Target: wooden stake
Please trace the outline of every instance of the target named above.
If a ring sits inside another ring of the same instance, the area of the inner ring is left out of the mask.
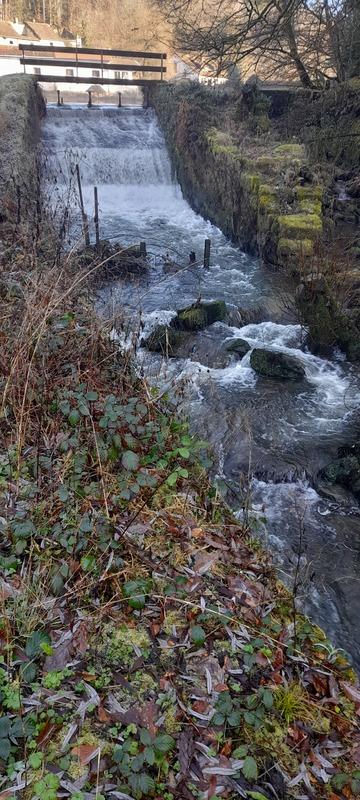
[[[81,179],[79,165],[76,165],[76,170],[78,185],[80,203],[83,225],[83,229],[86,247],[90,245],[90,240],[88,223],[87,216],[85,212],[81,182]]]
[[[120,91],[118,93],[119,100],[118,101],[118,107],[121,108],[122,106],[122,95]]]
[[[100,242],[99,229],[99,218],[98,197],[98,191],[97,187],[94,187],[94,201],[95,213],[94,217],[95,229],[96,242],[96,246],[98,246]]]
[[[91,90],[88,90],[88,95],[89,97],[88,102],[88,106],[89,108],[92,107],[92,95]]]
[[[211,242],[210,238],[205,240],[204,249],[204,267],[207,268],[210,266],[210,258]]]
[[[57,105],[59,106],[61,105],[60,90],[57,90],[57,97],[58,97],[57,101]]]

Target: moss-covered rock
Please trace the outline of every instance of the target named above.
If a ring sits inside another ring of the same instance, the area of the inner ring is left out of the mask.
[[[302,239],[310,239],[312,240],[318,238],[322,232],[322,219],[316,214],[308,214],[301,213],[297,214],[280,215],[278,219],[280,232],[280,238],[301,240]]]
[[[325,467],[320,473],[319,477],[331,485],[338,484],[344,487],[352,492],[359,501],[360,499],[360,448],[358,444],[351,447],[345,448],[338,453],[345,453],[339,457]]]
[[[278,252],[280,256],[291,256],[295,257],[304,256],[312,256],[314,247],[312,239],[298,239],[300,240],[292,239],[280,238],[278,242]]]
[[[252,352],[250,358],[251,367],[259,374],[264,377],[280,379],[292,381],[303,379],[305,376],[305,371],[303,365],[294,357],[281,352],[259,348],[255,348]]]
[[[323,189],[321,186],[307,185],[302,186],[300,185],[295,187],[295,192],[296,198],[300,201],[306,200],[315,201],[321,201],[323,198]]]
[[[244,339],[240,338],[236,338],[229,343],[226,347],[227,351],[232,353],[236,353],[241,358],[246,355],[246,354],[251,348],[248,342]]]
[[[305,150],[304,145],[297,143],[285,143],[275,147],[273,152],[277,156],[299,159],[303,158],[305,154]]]
[[[176,356],[177,348],[184,344],[188,338],[188,334],[184,331],[178,330],[166,325],[158,325],[142,343],[149,351],[166,354],[167,356],[172,357]]]
[[[171,322],[171,327],[181,331],[195,331],[203,329],[217,321],[223,321],[226,317],[227,309],[224,301],[214,301],[207,303],[197,303],[187,308],[178,311],[177,315]]]

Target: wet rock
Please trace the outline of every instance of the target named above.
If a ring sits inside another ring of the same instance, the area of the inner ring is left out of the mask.
[[[176,316],[171,322],[171,327],[183,331],[195,331],[202,330],[217,321],[222,321],[226,318],[227,310],[226,305],[224,301],[213,301],[215,302],[205,303],[200,302],[179,311]]]
[[[349,182],[346,186],[346,191],[349,196],[353,198],[359,198],[360,200],[360,177],[355,177],[354,179]]]
[[[294,357],[281,352],[274,351],[260,348],[255,348],[252,352],[250,358],[251,367],[259,374],[264,377],[294,381],[303,379],[305,376],[305,370],[301,363]]]
[[[241,358],[246,355],[246,354],[251,348],[247,341],[241,338],[238,338],[231,341],[226,347],[227,352],[235,353]]]
[[[165,325],[158,325],[151,333],[147,339],[143,340],[142,344],[150,351],[153,352],[162,353],[172,357],[176,356],[178,348],[186,342],[189,337],[189,334],[183,331],[175,330],[169,326]]]
[[[331,485],[337,484],[351,491],[356,498],[360,501],[360,444],[358,443],[352,447],[343,448],[339,450],[339,457],[325,467],[319,474],[320,480],[324,480]]]

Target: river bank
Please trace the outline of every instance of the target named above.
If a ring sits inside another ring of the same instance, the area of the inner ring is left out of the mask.
[[[354,675],[340,653],[296,610],[295,597],[286,591],[247,524],[236,521],[209,482],[199,457],[203,449],[169,405],[132,372],[133,353],[125,358],[91,309],[90,274],[68,259],[43,258],[47,248],[37,239],[38,259],[22,245],[8,243],[6,263],[2,262],[2,360],[3,366],[1,434],[1,489],[3,504],[1,523],[0,732],[0,797],[56,800],[58,796],[89,800],[114,797],[199,798],[211,793],[221,797],[271,797],[348,798],[357,795],[359,746],[356,718],[360,697]]]
[[[357,681],[346,661],[296,609],[297,584],[292,595],[283,587],[247,521],[234,518],[209,480],[201,459],[204,446],[193,437],[165,398],[140,375],[136,344],[126,353],[115,340],[113,315],[107,323],[94,313],[93,275],[103,266],[96,259],[82,271],[77,257],[65,256],[41,226],[30,246],[20,224],[13,217],[11,235],[3,229],[1,316],[3,349],[1,490],[5,504],[1,534],[2,584],[0,757],[4,763],[0,796],[54,800],[59,796],[88,800],[113,797],[198,798],[210,796],[266,798],[278,797],[349,798],[358,792],[359,737],[356,722],[360,702]],[[180,290],[183,305],[201,283],[210,296],[223,291],[224,271],[216,265],[205,283],[198,273],[165,284],[167,301],[159,306],[159,280],[121,281],[95,300],[100,310],[111,300],[117,315],[117,337],[128,331],[127,311],[136,296],[141,327],[168,311]],[[137,182],[138,191],[118,190],[114,198],[103,192],[104,224],[127,237],[145,184]],[[242,294],[256,299],[257,266],[240,257],[216,229],[212,230],[229,271],[229,300],[243,271]],[[173,214],[173,237],[190,213],[173,183],[167,192],[162,183],[160,251],[169,240],[165,207]],[[86,119],[80,113],[71,124],[85,151],[92,136],[91,168],[107,169],[109,153],[97,154],[98,118]],[[107,137],[107,123],[114,129],[115,119],[102,117],[102,140],[119,150],[118,179],[130,160],[115,138]],[[61,157],[59,120],[48,117],[47,138]],[[150,165],[156,175],[168,172],[162,144]],[[281,338],[295,336],[281,323],[268,322],[268,332]],[[121,119],[122,136],[134,143],[134,128],[127,115]],[[193,214],[191,236],[203,240],[204,222]],[[242,362],[234,369],[242,378],[251,371]],[[135,163],[136,175],[143,175],[144,161],[140,155]],[[160,139],[150,117],[152,148]],[[137,226],[154,226],[143,211]],[[128,213],[131,198],[133,218],[118,205],[121,194]],[[179,203],[171,211],[168,198]],[[150,304],[144,312],[143,294]],[[147,192],[152,205],[155,192]]]

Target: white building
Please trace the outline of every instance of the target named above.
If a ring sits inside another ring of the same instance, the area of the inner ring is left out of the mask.
[[[186,58],[175,53],[173,57],[173,61],[176,71],[174,80],[187,80],[196,81],[202,84],[209,85],[220,85],[227,82],[227,78],[223,75],[218,75],[216,69],[212,66],[206,63],[204,64],[199,61],[186,57]]]
[[[132,80],[134,73],[120,69],[106,69],[102,70],[102,66],[110,67],[111,63],[117,63],[120,59],[104,57],[103,62],[100,55],[85,54],[81,53],[77,54],[78,67],[70,63],[76,59],[76,46],[81,46],[81,40],[67,32],[72,38],[63,39],[48,24],[28,21],[22,23],[18,21],[12,22],[0,21],[0,76],[17,73],[24,73],[39,76],[39,82],[42,87],[51,91],[58,90],[69,92],[78,92],[81,88],[85,91],[93,85],[94,80],[102,77],[116,80],[121,79]],[[19,62],[22,54],[19,48],[23,44],[29,44],[50,47],[54,47],[54,52],[43,53],[35,51],[27,54],[34,58],[64,61],[69,61],[69,67],[63,64],[58,66],[53,64],[37,66],[29,65],[25,67]],[[88,84],[67,83],[62,81],[56,83],[56,77],[77,77],[88,78]],[[114,89],[112,85],[99,86],[99,91],[112,93]],[[41,82],[41,74],[54,76],[54,82]],[[74,46],[74,53],[62,53],[61,49],[66,46]],[[87,66],[88,62],[92,62],[91,66]]]

